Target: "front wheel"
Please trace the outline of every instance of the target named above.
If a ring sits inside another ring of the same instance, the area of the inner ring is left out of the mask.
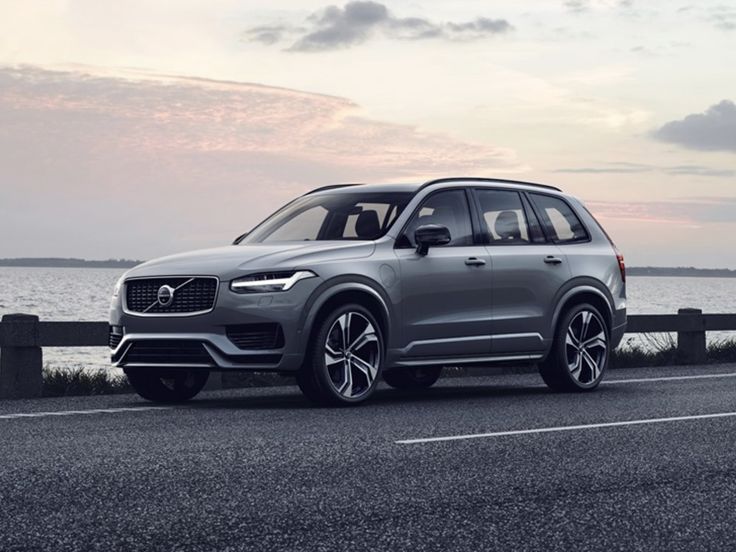
[[[563,314],[558,324],[552,348],[546,360],[539,365],[541,377],[550,388],[560,391],[585,391],[595,389],[602,379],[608,364],[610,352],[610,331],[601,313],[591,304],[581,304],[573,307]]]
[[[298,384],[303,393],[312,401],[320,404],[339,405],[350,405],[364,402],[374,391],[381,371],[384,353],[383,339],[380,327],[370,311],[359,304],[348,304],[334,310],[322,320],[317,330],[304,363],[297,377]]]
[[[186,401],[197,395],[204,387],[209,376],[209,370],[167,369],[162,369],[161,368],[128,368],[124,370],[130,384],[141,397],[150,401],[162,403],[173,403]]]

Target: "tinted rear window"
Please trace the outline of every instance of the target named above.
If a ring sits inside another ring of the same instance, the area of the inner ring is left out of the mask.
[[[569,205],[562,199],[547,195],[532,193],[529,194],[540,217],[543,226],[546,233],[550,239],[557,243],[569,243],[573,242],[584,241],[588,239],[588,234],[580,220]]]

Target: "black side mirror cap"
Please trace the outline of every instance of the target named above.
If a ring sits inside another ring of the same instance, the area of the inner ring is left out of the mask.
[[[433,247],[447,245],[451,240],[451,235],[449,230],[446,226],[435,224],[426,224],[418,227],[415,231],[414,236],[417,246],[416,253],[423,256],[428,253],[429,247]]]

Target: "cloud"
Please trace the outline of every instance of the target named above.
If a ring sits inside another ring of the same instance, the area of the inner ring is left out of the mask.
[[[149,258],[163,253],[225,243],[294,196],[316,186],[333,182],[407,180],[451,174],[488,174],[523,170],[510,150],[465,141],[363,116],[359,106],[347,99],[255,84],[158,75],[103,76],[76,71],[50,71],[34,67],[0,67],[0,235],[14,237],[0,241],[0,257],[33,255]]]
[[[666,123],[651,134],[658,140],[675,144],[691,149],[706,151],[736,151],[736,104],[728,100],[724,100],[710,107],[703,113],[690,114],[683,119]]]
[[[676,176],[680,175],[689,176],[721,177],[730,178],[736,176],[736,170],[730,169],[724,169],[699,165],[658,166],[654,165],[622,162],[617,163],[607,163],[600,166],[594,166],[563,168],[557,169],[553,171],[558,173],[579,174],[637,174],[658,171],[670,175]]]
[[[718,29],[726,31],[732,31],[736,30],[736,9],[723,6],[717,6],[712,11],[709,19]]]
[[[648,172],[654,170],[654,167],[648,165],[620,162],[622,163],[608,163],[603,166],[595,167],[588,166],[584,167],[561,168],[554,170],[554,172],[576,174],[576,173],[585,174],[623,174]]]
[[[581,13],[587,11],[590,7],[590,0],[564,0],[563,4],[567,10],[576,13]]]
[[[285,26],[273,25],[271,26],[264,26],[254,27],[247,31],[251,40],[259,42],[266,45],[271,45],[279,42],[286,31]]]
[[[680,166],[669,167],[665,169],[665,172],[672,175],[689,175],[696,176],[719,177],[724,177],[731,178],[736,176],[736,170],[712,168],[699,165],[678,165]]]
[[[697,226],[708,224],[736,223],[736,198],[730,197],[691,197],[674,200],[639,202],[589,201],[585,203],[596,216],[602,219],[662,224],[662,223]]]
[[[506,19],[495,19],[480,17],[464,22],[434,22],[422,17],[397,17],[383,4],[372,1],[351,1],[340,7],[331,5],[310,15],[307,19],[304,26],[296,27],[286,24],[256,27],[246,30],[244,35],[247,40],[255,41],[270,45],[289,37],[293,42],[286,50],[301,52],[312,52],[346,48],[363,43],[375,36],[382,35],[389,38],[403,40],[416,40],[439,39],[454,41],[464,41],[475,40],[506,33],[514,29]]]
[[[634,7],[634,0],[563,0],[562,4],[569,12],[576,13],[582,13],[587,12],[594,8],[612,9],[616,8],[624,10],[628,10]]]

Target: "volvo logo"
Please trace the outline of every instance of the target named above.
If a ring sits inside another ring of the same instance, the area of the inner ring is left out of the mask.
[[[174,295],[175,289],[168,285],[164,285],[159,288],[157,295],[157,300],[160,306],[165,307],[171,305],[174,299]]]

